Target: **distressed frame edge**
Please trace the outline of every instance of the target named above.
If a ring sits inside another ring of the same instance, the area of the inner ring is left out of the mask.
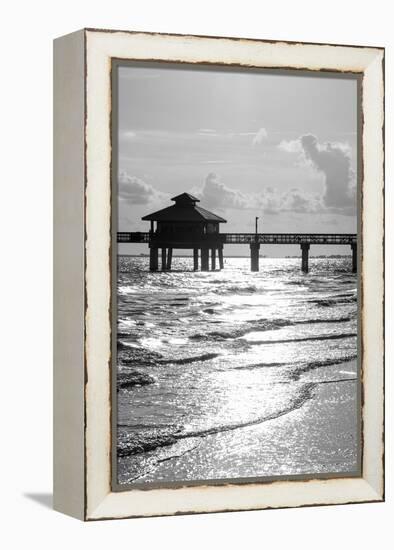
[[[380,51],[365,69],[363,81],[363,174],[362,197],[363,203],[362,214],[363,254],[367,259],[366,263],[362,257],[362,318],[363,334],[362,347],[363,363],[362,367],[363,387],[363,434],[364,438],[363,475],[384,502],[385,496],[385,336],[384,330],[385,312],[385,270],[384,257],[385,235],[385,71],[385,51]],[[382,430],[375,435],[371,433],[374,425]],[[368,338],[364,339],[364,327],[368,327]],[[372,408],[376,399],[380,407]],[[376,464],[377,468],[374,472],[370,464]],[[378,272],[376,279],[372,267]]]
[[[211,35],[183,33],[172,33],[156,31],[146,31],[123,29],[111,29],[90,27],[86,27],[83,29],[87,32],[96,33],[120,33],[134,35],[139,34],[149,36],[164,36],[186,38],[208,39],[221,40],[225,39],[234,41],[253,42],[272,44],[304,45],[319,46],[327,46],[364,49],[366,48],[384,51],[385,46],[369,45],[346,44],[340,43],[313,42],[298,40],[291,40],[263,38]]]
[[[86,518],[84,389],[85,385],[84,359],[85,277],[84,223],[85,189],[85,31],[81,30],[53,40],[53,47],[53,201],[53,255],[54,259],[53,314],[53,481],[53,506],[55,510],[82,520]]]
[[[346,502],[358,502],[365,501],[367,502],[382,501],[384,498],[383,465],[383,462],[381,468],[378,468],[379,471],[377,476],[371,476],[367,471],[364,478],[358,478],[357,480],[353,480],[353,490],[355,486],[354,482],[358,482],[358,489],[361,489],[363,494],[365,495],[365,500],[360,496],[353,501],[351,500],[346,500],[350,497],[345,497]],[[90,505],[87,510],[85,519],[105,519],[111,517],[135,517],[135,514],[128,514],[121,511],[116,513],[116,515],[108,514],[109,510],[114,503],[112,501],[114,495],[118,495],[121,493],[111,493],[110,488],[109,487],[107,492],[102,491],[103,498],[96,500],[96,505]],[[205,510],[201,509],[195,510],[197,509],[190,510],[183,508],[179,510],[156,513],[147,512],[146,514],[142,513],[137,514],[137,516],[166,515],[181,513],[201,513],[205,511],[213,512],[218,511],[225,511],[225,508],[208,509],[205,503]],[[364,68],[364,80],[370,65],[373,65],[373,62],[382,60],[384,63],[384,51],[379,49],[374,51],[374,54],[367,64]],[[275,507],[281,507],[296,506],[297,504],[279,505],[279,504],[272,506],[268,504],[260,503],[257,508],[253,507],[245,508],[231,508],[231,510],[252,509],[259,509]],[[299,506],[313,505],[336,504],[342,503],[338,499],[333,502],[328,502],[322,501],[320,496],[317,503],[312,499],[309,503],[298,504]],[[383,237],[383,224],[379,223],[378,228],[378,232],[375,236],[374,244],[376,245],[376,238]],[[147,492],[150,494],[159,492],[161,495],[169,491],[171,492],[175,490],[160,489],[156,491],[154,490]],[[383,384],[382,387],[376,387],[375,390],[380,396],[383,404],[383,397],[382,393],[383,389]],[[206,489],[206,486],[200,486],[187,489],[186,491],[195,491],[201,489]],[[382,128],[384,121],[383,107],[379,101],[378,110],[382,108],[381,116]],[[382,141],[376,144],[379,157],[379,149],[381,146],[381,151],[383,154],[383,138]],[[381,183],[379,187],[383,192],[383,171],[381,171],[381,177],[378,178]],[[233,487],[230,482],[227,486],[220,487],[228,492]],[[383,221],[383,202],[378,213],[382,214],[378,219]],[[378,343],[378,347],[382,353],[379,357],[383,359],[383,351],[382,342]],[[286,482],[277,481],[273,482],[278,486],[280,484],[283,489]],[[373,131],[374,122],[372,116],[372,122],[367,123],[367,131],[364,125],[364,132],[368,131],[368,124],[373,124],[371,127]],[[383,268],[383,256],[379,258],[378,265]],[[379,296],[383,297],[384,289],[384,285],[381,286]],[[324,486],[327,487],[327,483],[334,482],[337,480],[329,480],[328,482],[324,480]],[[382,446],[378,446],[382,452],[382,457],[384,456],[383,441]],[[108,56],[103,49],[99,49],[100,53]],[[297,482],[289,482],[292,484],[296,483],[305,484],[310,482]],[[260,483],[262,484],[257,484],[260,488],[264,485],[266,486],[269,484]],[[125,493],[132,493],[136,494],[139,491],[128,491]],[[101,34],[101,31],[94,31],[94,35]],[[142,36],[146,33],[137,33],[139,37]],[[346,478],[340,482],[343,483],[349,480]],[[173,38],[173,35],[166,35],[167,39],[169,37]],[[174,489],[177,491],[184,491],[185,489]],[[247,485],[249,490],[254,485]],[[375,165],[379,173],[381,169]],[[373,49],[367,47],[368,52]],[[345,46],[346,50],[352,47]],[[87,488],[89,494],[89,481]],[[284,44],[281,40],[278,44]],[[93,31],[89,31],[89,36]],[[382,100],[383,98],[383,88],[382,90]],[[379,128],[379,123],[375,128]],[[89,480],[89,470],[87,474]],[[320,488],[324,487],[320,483]],[[171,61],[170,59],[166,59],[166,61]],[[381,72],[381,76],[383,77],[383,72]],[[375,190],[371,190],[372,194]],[[368,275],[366,274],[366,278],[368,279]],[[194,37],[187,37],[192,39]],[[110,58],[116,56],[109,56]],[[208,37],[209,40],[212,37]],[[261,41],[257,41],[258,44]],[[108,504],[110,507],[108,510]],[[205,497],[207,496],[205,492]],[[376,221],[375,224],[376,229]]]

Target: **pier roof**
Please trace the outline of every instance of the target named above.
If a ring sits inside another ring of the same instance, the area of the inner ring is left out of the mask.
[[[192,203],[195,204],[196,202],[200,202],[200,199],[199,199],[188,193],[185,192],[172,198],[171,200],[176,202],[177,203],[184,203],[188,204]]]
[[[176,201],[174,205],[168,207],[143,217],[141,219],[146,221],[187,222],[209,222],[226,223],[225,219],[199,206],[196,206],[196,202],[199,202],[199,199],[188,193],[183,193],[170,200]]]

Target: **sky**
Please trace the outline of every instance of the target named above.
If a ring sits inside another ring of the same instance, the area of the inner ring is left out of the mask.
[[[148,231],[150,223],[141,221],[142,216],[170,205],[172,197],[186,191],[200,198],[200,205],[225,218],[227,223],[221,225],[221,232],[254,232],[255,217],[259,216],[259,232],[322,232],[343,233],[356,232],[357,124],[357,79],[316,75],[242,70],[158,64],[149,66],[122,66],[118,68],[118,231]],[[296,247],[276,246],[260,252],[277,256],[300,253]],[[311,254],[350,253],[347,249],[340,247],[313,247]],[[120,253],[148,252],[142,245],[121,245]],[[229,253],[248,255],[247,247],[228,246]]]

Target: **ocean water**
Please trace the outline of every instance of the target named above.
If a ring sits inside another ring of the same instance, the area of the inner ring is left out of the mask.
[[[300,259],[261,258],[259,273],[250,272],[250,258],[226,258],[225,270],[210,272],[192,272],[192,258],[173,258],[173,272],[149,273],[147,257],[118,256],[117,440],[117,475],[119,484],[249,478],[306,474],[355,473],[358,464],[357,349],[357,276],[351,273],[350,258],[310,259],[310,273],[300,273]]]

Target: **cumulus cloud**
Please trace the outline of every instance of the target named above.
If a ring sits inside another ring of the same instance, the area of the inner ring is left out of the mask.
[[[278,148],[283,151],[291,153],[301,153],[303,150],[301,142],[299,139],[295,139],[297,140],[288,140],[290,141],[283,140],[278,144]]]
[[[356,209],[355,188],[355,175],[351,167],[351,152],[350,148],[347,144],[339,143],[319,143],[317,137],[311,134],[307,134],[302,136],[296,140],[290,141],[283,141],[279,143],[278,148],[289,153],[299,153],[303,158],[314,169],[324,175],[325,190],[322,199],[324,206],[331,210],[339,213],[353,215]]]
[[[265,128],[260,128],[256,134],[254,136],[253,141],[253,145],[258,145],[262,143],[268,136],[268,134]]]
[[[323,207],[321,197],[308,194],[297,188],[290,189],[283,192],[279,192],[271,187],[266,187],[257,193],[244,193],[238,190],[230,188],[223,183],[217,174],[211,172],[207,177],[201,190],[197,192],[203,204],[210,208],[233,209],[259,209],[271,214],[277,214],[281,212],[310,213],[315,213],[323,211]]]
[[[302,213],[318,213],[324,211],[324,207],[320,196],[306,193],[297,188],[293,188],[282,193],[276,194],[276,205],[275,202],[273,212],[281,212],[279,211]]]
[[[301,137],[301,142],[306,158],[311,161],[314,167],[325,175],[325,187],[324,202],[327,207],[342,208],[353,206],[355,209],[354,174],[351,165],[350,155],[348,150],[335,144],[326,143],[320,146],[316,137],[312,135],[306,135]]]
[[[201,200],[210,207],[215,208],[248,208],[248,197],[239,190],[232,189],[226,186],[215,173],[211,172],[207,176],[202,189],[199,193]]]
[[[159,192],[151,185],[137,177],[128,175],[125,171],[121,171],[118,180],[118,195],[120,199],[127,200],[134,204],[143,205],[167,198],[167,196]]]

